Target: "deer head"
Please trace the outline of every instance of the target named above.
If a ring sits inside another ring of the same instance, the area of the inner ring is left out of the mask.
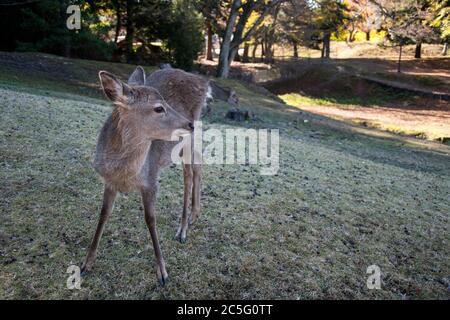
[[[135,81],[131,81],[127,84],[121,81],[114,75],[105,71],[99,71],[99,77],[103,90],[108,99],[112,101],[115,105],[114,116],[118,118],[118,128],[126,135],[152,140],[172,140],[182,136],[190,134],[193,130],[193,125],[191,121],[179,113],[167,104],[164,99],[156,89],[148,86],[139,85],[142,79]]]

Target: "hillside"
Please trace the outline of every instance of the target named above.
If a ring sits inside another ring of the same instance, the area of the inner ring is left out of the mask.
[[[182,169],[178,166],[167,169],[162,176],[160,196],[157,206],[158,230],[170,280],[165,288],[158,286],[154,274],[154,257],[138,194],[120,195],[100,246],[98,259],[92,272],[83,281],[81,290],[66,290],[67,267],[82,262],[96,224],[102,193],[102,183],[90,165],[98,133],[111,108],[99,90],[97,71],[104,69],[126,78],[135,66],[83,60],[72,60],[49,55],[4,53],[0,52],[0,167],[0,213],[0,298],[5,299],[88,299],[100,298],[187,299],[311,299],[315,298],[406,299],[431,298],[448,299],[450,265],[449,258],[449,227],[450,146],[347,124],[276,102],[235,80],[220,80],[238,93],[242,109],[251,110],[256,116],[255,120],[238,123],[225,119],[224,115],[232,107],[222,102],[213,103],[211,112],[204,120],[204,127],[221,129],[239,126],[251,128],[278,128],[280,132],[280,170],[276,176],[261,176],[257,166],[223,165],[205,166],[202,197],[203,214],[188,234],[188,240],[184,245],[173,240],[182,206]],[[382,286],[380,290],[368,290],[366,268],[374,263],[381,268]]]

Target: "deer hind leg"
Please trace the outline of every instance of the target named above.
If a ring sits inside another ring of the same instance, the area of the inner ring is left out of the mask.
[[[192,200],[192,208],[191,215],[189,218],[189,224],[190,224],[194,223],[199,216],[200,215],[201,207],[201,202],[200,204],[201,196],[201,192],[202,170],[202,165],[200,164],[194,164],[193,167],[193,177]]]
[[[193,176],[192,169],[192,164],[183,164],[184,184],[183,208],[181,218],[180,225],[174,238],[182,243],[184,243],[186,240],[188,225],[188,218],[189,202],[192,185]]]
[[[93,238],[85,260],[81,268],[81,272],[85,273],[91,270],[95,261],[97,253],[98,246],[103,232],[106,224],[112,212],[113,208],[114,201],[117,195],[117,191],[105,184],[103,199],[103,203],[96,231]]]
[[[155,188],[146,188],[141,191],[143,204],[144,206],[145,221],[149,230],[155,254],[156,262],[156,274],[159,282],[163,287],[167,282],[168,278],[168,274],[165,267],[165,263],[161,251],[156,228],[156,220],[155,207],[157,187],[155,183]]]

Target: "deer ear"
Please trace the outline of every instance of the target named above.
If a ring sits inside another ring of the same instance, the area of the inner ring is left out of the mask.
[[[131,91],[131,89],[128,85],[117,79],[117,77],[110,73],[105,71],[100,71],[99,76],[102,87],[105,94],[111,101],[116,102],[124,102]]]
[[[144,85],[145,81],[145,73],[144,69],[140,66],[138,66],[130,76],[128,80],[128,84],[131,85]]]

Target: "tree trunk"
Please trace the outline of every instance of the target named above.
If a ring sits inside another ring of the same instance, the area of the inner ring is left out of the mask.
[[[207,41],[206,56],[206,60],[214,61],[213,58],[213,54],[212,49],[213,51],[212,44],[212,36],[213,36],[211,24],[210,20],[207,20],[206,22],[207,34]]]
[[[265,53],[264,62],[267,63],[272,63],[274,61],[273,56],[273,48],[271,48],[267,47]]]
[[[272,63],[273,61],[273,49],[272,42],[268,33],[266,33],[266,35],[264,39],[265,45],[265,51],[264,60],[262,60],[266,63]]]
[[[235,48],[230,49],[229,54],[229,61],[240,61],[240,57],[238,53],[238,49],[240,48],[237,47]]]
[[[298,59],[298,46],[296,41],[293,41],[293,55],[295,59]]]
[[[272,24],[266,29],[266,40],[267,44],[266,47],[266,53],[265,62],[268,63],[273,63],[274,61],[275,49],[274,51],[275,37],[275,28],[277,21],[278,15],[280,11],[281,6],[277,5],[274,12],[272,16],[273,20]]]
[[[114,42],[117,43],[118,43],[118,38],[120,33],[121,25],[121,15],[119,11],[118,10],[116,14],[117,20],[116,24],[115,33]]]
[[[127,12],[126,34],[125,43],[126,41],[126,55],[127,61],[128,63],[132,61],[133,59],[133,51],[134,33],[133,14],[134,4],[134,0],[127,0],[126,4],[127,6],[126,10]]]
[[[231,39],[233,32],[234,27],[238,16],[238,10],[241,5],[241,0],[234,0],[231,9],[229,17],[227,23],[220,51],[218,68],[217,71],[217,77],[227,78],[229,73],[230,66],[232,59],[230,59]]]
[[[255,42],[252,50],[252,61],[255,62],[256,58],[256,54],[257,48],[259,44],[256,40]]]
[[[349,35],[348,42],[350,42],[350,43],[355,41],[355,30],[349,30]]]
[[[348,30],[349,33],[348,42],[350,42],[350,43],[355,41],[355,37],[356,31],[355,21],[351,19],[350,22],[351,20],[350,28]]]
[[[397,72],[400,73],[401,71],[401,65],[402,49],[403,45],[401,44],[400,43],[399,53],[398,64],[397,68]]]
[[[443,47],[442,54],[444,56],[446,56],[448,51],[448,43],[446,42]]]
[[[423,43],[419,42],[416,44],[415,53],[415,57],[416,59],[420,59],[421,57],[421,52],[422,44]]]
[[[366,36],[366,41],[370,41],[370,31],[366,31],[368,32],[365,32]]]
[[[330,57],[330,41],[331,35],[332,34],[328,33],[324,36],[323,43],[321,57],[329,59]]]
[[[232,61],[241,62],[242,60],[240,55],[237,49],[236,52]]]
[[[122,26],[122,19],[119,2],[120,1],[116,0],[114,1],[114,5],[116,12],[116,26],[115,31],[114,42],[117,43],[120,32],[120,30]]]
[[[246,42],[244,45],[244,49],[242,58],[242,62],[247,63],[249,62],[249,44]]]
[[[259,11],[259,15],[255,22],[251,26],[244,35],[245,27],[251,14],[257,10],[258,10],[262,1],[247,1],[243,7],[242,0],[233,0],[230,12],[224,34],[223,42],[221,48],[221,52],[219,58],[219,63],[217,73],[218,77],[227,77],[230,67],[231,62],[237,53],[239,46],[244,42],[248,41],[273,6],[281,4],[282,0],[273,0],[265,6],[262,6],[262,10]],[[238,15],[239,19],[236,25],[236,22]],[[228,67],[224,67],[224,65],[228,65]]]
[[[262,61],[265,63],[270,63],[271,61],[272,55],[269,40],[267,29],[266,31],[263,39],[264,45],[264,57]]]
[[[67,16],[66,12],[68,4],[65,0],[59,0],[59,11],[60,19],[62,26],[64,34],[62,38],[63,40],[62,55],[66,57],[70,57],[71,45],[71,40],[69,32],[68,34],[67,24],[66,26]]]
[[[327,39],[326,54],[326,58],[329,59],[330,57],[330,42],[331,34],[328,34]]]

